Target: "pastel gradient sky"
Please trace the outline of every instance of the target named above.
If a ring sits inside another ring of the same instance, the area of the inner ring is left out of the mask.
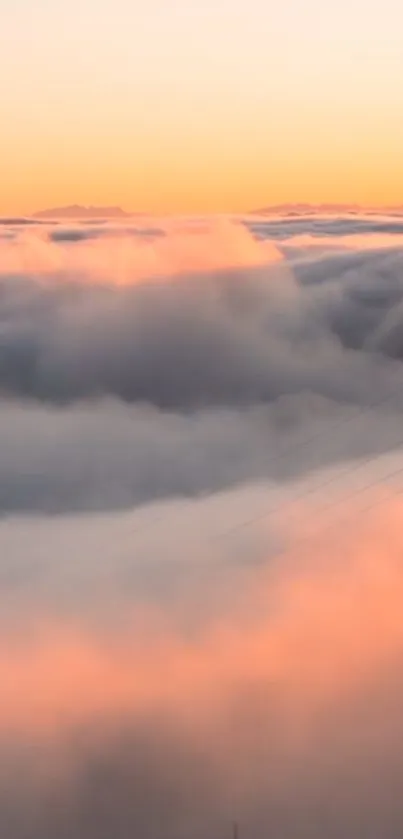
[[[397,0],[170,0],[0,0],[0,69],[2,84],[0,103],[0,213],[20,213],[67,203],[119,204],[133,210],[157,212],[243,211],[271,203],[294,201],[341,201],[375,204],[403,203],[403,5]]]

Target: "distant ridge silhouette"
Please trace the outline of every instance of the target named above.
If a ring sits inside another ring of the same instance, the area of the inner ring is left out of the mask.
[[[314,204],[304,203],[287,203],[283,204],[269,205],[266,207],[252,210],[252,215],[277,215],[292,216],[317,215],[357,215],[398,213],[399,214],[403,213],[403,205],[393,206],[378,206],[365,207],[359,204],[327,203]]]

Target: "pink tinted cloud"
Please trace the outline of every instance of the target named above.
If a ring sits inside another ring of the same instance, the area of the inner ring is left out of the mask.
[[[163,236],[122,235],[116,227],[116,235],[102,234],[94,240],[86,239],[73,243],[48,241],[48,232],[42,228],[23,232],[14,240],[5,240],[0,243],[0,269],[1,273],[38,274],[45,281],[53,275],[62,275],[71,282],[75,278],[92,282],[112,282],[117,285],[128,285],[147,279],[156,278],[189,272],[206,272],[231,268],[250,267],[279,262],[282,258],[279,249],[271,242],[258,242],[244,225],[222,218],[217,218],[207,222],[201,227],[167,224],[162,226]]]
[[[290,552],[247,589],[245,595],[253,618],[245,626],[230,609],[219,618],[206,618],[204,628],[191,640],[167,625],[161,614],[147,615],[143,622],[134,621],[121,633],[96,632],[60,622],[44,623],[38,615],[37,628],[30,638],[19,636],[0,645],[0,680],[2,687],[0,730],[21,735],[49,732],[61,735],[79,722],[125,718],[135,719],[154,712],[193,730],[209,732],[211,749],[234,699],[248,690],[266,693],[278,724],[278,736],[299,746],[315,735],[324,715],[339,715],[339,709],[359,704],[373,685],[386,684],[392,672],[403,663],[403,623],[400,615],[403,592],[401,501],[388,499],[371,518],[352,519],[337,536],[327,528],[309,543],[297,542]]]

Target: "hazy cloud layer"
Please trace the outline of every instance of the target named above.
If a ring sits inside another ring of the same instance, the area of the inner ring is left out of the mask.
[[[50,243],[37,234],[1,244],[0,303],[0,388],[6,393],[55,403],[108,395],[129,402],[141,402],[178,411],[215,406],[240,406],[269,403],[284,394],[306,391],[339,401],[368,402],[375,393],[382,394],[397,373],[388,359],[401,356],[400,328],[401,318],[403,251],[398,248],[340,254],[284,258],[271,242],[260,244],[241,226],[221,223],[216,230],[169,233],[160,239],[140,241],[128,236],[119,241],[101,236],[97,241],[76,243]]]
[[[273,835],[291,839],[399,839],[401,832],[403,657],[402,601],[403,381],[403,248],[393,219],[375,231],[374,218],[353,220],[298,219],[298,228],[270,221],[254,236],[241,220],[172,219],[98,226],[3,223],[0,255],[0,835],[6,839],[208,839],[231,836],[233,820],[239,821],[240,839]]]
[[[0,273],[0,382],[4,400],[0,414],[0,453],[2,468],[0,512],[60,512],[125,508],[158,499],[204,494],[253,480],[283,480],[316,470],[328,464],[374,455],[399,444],[403,374],[400,360],[403,287],[403,252],[398,247],[372,249],[372,238],[361,240],[359,249],[340,246],[336,253],[294,246],[285,257],[269,242],[263,246],[239,225],[221,220],[214,224],[200,220],[167,222],[163,236],[144,240],[128,237],[124,226],[115,242],[101,225],[97,242],[50,242],[39,230],[0,247],[3,269]],[[59,225],[56,231],[69,237],[72,229]]]
[[[381,217],[337,216],[322,217],[306,215],[298,218],[277,218],[279,217],[248,219],[246,223],[249,229],[260,238],[270,238],[278,240],[282,240],[305,234],[310,234],[317,237],[328,237],[351,236],[359,234],[393,234],[403,235],[403,217]]]
[[[197,527],[198,511],[170,510],[158,542],[145,542],[128,529],[125,518],[64,523],[58,535],[47,522],[8,523],[0,532],[1,547],[20,544],[15,574],[0,580],[2,595],[14,604],[9,616],[2,614],[0,748],[2,769],[0,773],[1,828],[10,839],[131,835],[214,837],[230,833],[232,819],[239,820],[241,831],[256,838],[270,831],[289,837],[355,837],[360,830],[370,837],[399,837],[402,827],[400,789],[402,776],[401,723],[403,636],[401,621],[401,504],[379,494],[366,496],[375,507],[369,519],[351,501],[326,520],[321,500],[302,509],[290,528],[290,507],[281,527],[289,551],[277,559],[273,540],[280,523],[275,517],[265,529],[253,525],[243,546],[224,542],[209,551]],[[205,524],[212,524],[223,503],[204,502]],[[138,574],[142,564],[155,586],[147,591]],[[247,498],[227,497],[227,515]],[[40,550],[37,539],[47,533],[44,550]],[[308,543],[303,539],[310,527],[313,535]],[[348,482],[341,491],[348,498]]]
[[[335,463],[342,469],[353,459],[375,458],[403,444],[401,413],[403,396],[400,380],[388,399],[370,409],[356,409],[306,394],[279,399],[269,407],[257,407],[243,410],[227,409],[181,414],[106,402],[55,409],[34,405],[4,404],[0,414],[0,451],[1,465],[0,514],[27,512],[63,513],[74,511],[98,511],[142,505],[158,499],[204,495],[234,485],[269,479],[273,482],[288,482],[300,476],[311,475],[313,481],[318,470]]]

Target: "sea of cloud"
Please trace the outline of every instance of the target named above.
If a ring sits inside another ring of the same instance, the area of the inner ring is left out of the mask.
[[[403,528],[403,220],[398,216],[354,216],[135,219],[131,222],[39,223],[33,219],[2,219],[0,236],[0,835],[8,839],[210,839],[229,836],[236,820],[242,837],[397,839],[401,832],[403,657]]]

